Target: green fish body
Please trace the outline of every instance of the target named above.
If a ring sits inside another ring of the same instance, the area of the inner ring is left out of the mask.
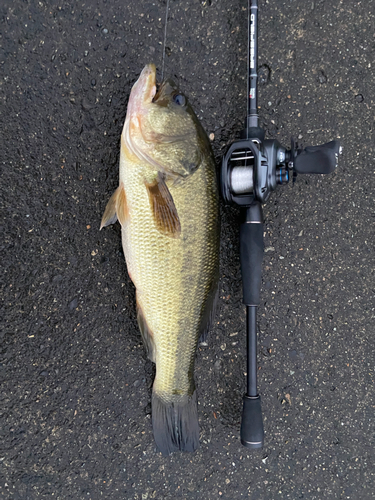
[[[186,99],[171,81],[164,81],[157,92],[155,83],[156,71],[154,65],[147,65],[131,91],[124,128],[121,136],[120,185],[109,201],[102,220],[102,227],[119,220],[122,227],[122,241],[129,274],[136,288],[138,322],[149,357],[157,365],[152,398],[152,420],[155,441],[164,455],[177,450],[194,451],[199,445],[199,432],[194,375],[194,360],[199,337],[206,334],[212,321],[218,283],[219,249],[219,199],[214,159],[208,138]]]

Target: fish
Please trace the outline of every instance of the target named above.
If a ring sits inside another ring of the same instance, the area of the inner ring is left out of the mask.
[[[157,365],[152,391],[151,411],[154,439],[163,456],[178,451],[195,451],[199,446],[199,430],[196,389],[194,379],[194,363],[199,338],[205,338],[213,322],[218,294],[220,221],[219,216],[219,193],[213,152],[208,138],[186,97],[171,79],[166,79],[157,87],[155,65],[147,64],[131,90],[121,137],[119,171],[119,186],[108,201],[101,223],[101,229],[119,220],[121,227],[122,243],[129,276],[135,286],[138,325],[149,359]]]

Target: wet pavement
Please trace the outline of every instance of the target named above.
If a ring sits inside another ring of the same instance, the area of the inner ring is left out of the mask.
[[[3,275],[0,365],[1,383],[0,498],[9,500],[44,499],[267,499],[374,499],[375,477],[374,302],[375,144],[374,95],[375,2],[260,0],[260,117],[267,134],[288,147],[292,135],[304,147],[339,138],[344,149],[338,169],[329,176],[299,176],[296,183],[276,190],[265,206],[266,247],[259,318],[259,388],[262,396],[265,430],[265,449],[254,453],[241,446],[239,438],[242,398],[245,387],[245,324],[238,255],[238,210],[222,206],[222,227],[220,301],[216,322],[207,344],[199,346],[195,371],[198,391],[201,448],[193,454],[175,454],[163,458],[154,446],[149,408],[154,365],[146,359],[136,321],[134,290],[126,271],[118,224],[98,233],[100,220],[109,197],[118,184],[119,141],[131,87],[146,62],[156,62],[160,76],[166,2],[102,0],[83,2],[4,1],[0,8],[1,167],[2,251]],[[187,95],[212,141],[217,161],[242,128],[246,110],[247,1],[170,1],[164,75],[173,77]]]

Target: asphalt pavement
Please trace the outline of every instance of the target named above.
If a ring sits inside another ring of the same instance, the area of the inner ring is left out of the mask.
[[[198,347],[195,375],[198,393],[201,449],[194,453],[176,453],[164,458],[156,449],[152,435],[150,397],[155,368],[146,358],[136,321],[134,289],[126,271],[118,224],[99,232],[100,219],[110,196],[118,184],[119,141],[131,87],[145,64],[153,61],[161,72],[166,1],[93,0],[89,2],[18,0],[3,0],[0,7],[1,186],[2,268],[0,354],[1,393],[0,498],[8,500],[239,499],[345,499],[368,500],[375,498],[375,424],[374,355],[375,93],[375,1],[332,0],[260,0],[259,63],[260,67],[259,112],[266,134],[288,147],[292,135],[302,146],[320,144],[339,137],[344,151],[336,171],[328,176],[298,176],[296,183],[278,188],[264,207],[266,247],[259,318],[259,386],[264,411],[265,447],[255,453],[240,445],[239,434],[245,379],[245,312],[242,303],[238,248],[238,210],[222,205],[222,233],[219,311],[207,344]],[[164,73],[179,83],[211,138],[217,163],[242,128],[246,112],[247,1],[170,0]]]

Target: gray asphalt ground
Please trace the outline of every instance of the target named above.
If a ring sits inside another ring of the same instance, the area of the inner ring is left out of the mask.
[[[238,250],[238,211],[223,206],[220,301],[217,319],[206,346],[199,346],[196,365],[201,443],[199,451],[162,457],[154,447],[149,408],[154,365],[146,359],[136,322],[134,290],[126,272],[118,224],[99,232],[100,220],[106,204],[118,181],[119,142],[130,89],[145,64],[152,61],[161,69],[165,1],[96,0],[81,2],[2,0],[0,12],[1,167],[2,280],[0,498],[8,500],[55,499],[262,499],[375,499],[374,280],[375,44],[375,1],[332,0],[260,0],[260,115],[267,134],[288,147],[292,134],[303,145],[315,145],[339,137],[344,149],[338,169],[329,176],[299,176],[295,185],[279,188],[265,206],[266,243],[259,324],[259,383],[265,422],[265,448],[252,453],[239,442],[242,395],[245,389],[245,337]],[[247,1],[171,0],[166,49],[165,75],[173,77],[188,96],[212,141],[217,161],[242,128],[246,110]]]

